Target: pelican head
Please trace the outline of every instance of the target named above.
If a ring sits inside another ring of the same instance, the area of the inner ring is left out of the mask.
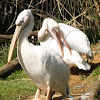
[[[60,48],[62,55],[63,57],[64,55],[63,50],[63,46],[61,40],[59,32],[60,33],[59,27],[57,22],[51,18],[45,18],[43,22],[42,26],[39,32],[38,33],[38,39],[40,42],[44,42],[48,37],[49,36],[53,37],[57,42]]]
[[[30,9],[26,10],[26,9],[22,11],[18,16],[15,23],[17,25],[15,26],[20,26],[24,23],[30,22],[29,21],[29,17],[33,17],[32,13]]]
[[[58,23],[51,18],[45,18],[43,22],[42,28],[43,27],[46,29],[44,30],[52,31],[57,28],[58,29],[59,28]]]
[[[54,33],[56,34],[56,33],[59,33],[59,26],[58,26],[58,23],[51,18],[45,18],[42,25],[42,31],[38,31],[44,33],[50,32],[52,34],[52,36],[54,36],[55,37]],[[57,32],[55,33],[55,32]],[[42,34],[40,33],[40,34]]]
[[[16,41],[20,36],[20,35],[24,33],[25,32],[23,32],[30,22],[30,18],[32,18],[33,20],[34,21],[34,19],[34,18],[30,9],[26,10],[23,10],[18,16],[15,23],[16,24],[16,28],[12,39],[9,51],[8,58],[8,65],[10,61],[12,56],[13,52],[16,42]],[[31,22],[33,23],[30,27],[32,29],[34,27],[34,23],[35,22]]]
[[[64,56],[63,48],[63,44],[62,41],[63,40],[67,48],[68,48],[71,53],[71,50],[63,36],[60,31],[60,30],[59,26],[57,22],[51,18],[45,18],[43,22],[42,26],[39,32],[38,33],[38,38],[40,42],[44,42],[47,37],[47,35],[49,35],[54,38],[57,42],[61,51],[62,57]],[[62,40],[61,40],[61,39],[62,39]]]

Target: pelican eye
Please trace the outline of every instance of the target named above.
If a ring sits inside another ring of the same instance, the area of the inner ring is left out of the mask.
[[[22,20],[24,19],[20,20],[20,22],[16,23],[16,26],[21,26],[24,21]]]
[[[53,26],[52,31],[57,31],[58,29],[58,27],[54,27]]]

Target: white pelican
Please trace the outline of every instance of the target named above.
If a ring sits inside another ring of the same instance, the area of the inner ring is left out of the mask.
[[[39,32],[38,33],[38,38],[40,42],[41,46],[49,47],[51,49],[55,51],[61,55],[62,55],[62,54],[61,49],[60,51],[57,45],[58,44],[60,44],[54,40],[55,36],[54,38],[53,34],[59,34],[57,35],[61,34],[60,35],[59,37],[63,38],[61,37],[65,38],[67,43],[68,43],[69,47],[70,48],[68,48],[65,46],[62,47],[63,49],[64,54],[63,55],[65,57],[63,57],[66,62],[70,64],[75,64],[77,65],[79,69],[87,70],[91,70],[89,69],[91,68],[89,64],[85,62],[82,56],[81,57],[79,53],[84,53],[89,55],[87,56],[94,56],[91,54],[93,54],[91,50],[89,41],[86,35],[81,31],[71,26],[69,26],[65,24],[59,23],[59,24],[51,18],[45,18],[43,22],[42,26]],[[64,39],[61,39],[62,42],[64,42],[63,46],[65,44]],[[70,50],[67,49],[72,48],[71,49],[71,53],[69,52]]]
[[[16,41],[18,38],[17,47],[18,58],[21,65],[24,70],[32,80],[37,87],[38,88],[36,94],[34,98],[34,100],[40,100],[40,91],[42,90],[46,92],[47,93],[46,100],[50,100],[51,96],[51,92],[54,91],[58,92],[65,96],[67,96],[69,93],[69,89],[68,82],[70,75],[70,69],[68,65],[64,61],[61,56],[60,56],[56,53],[49,49],[45,47],[40,46],[36,46],[29,42],[28,40],[28,36],[29,34],[32,30],[34,26],[34,18],[31,11],[33,11],[29,9],[21,12],[18,16],[16,20],[16,29],[11,43],[8,58],[8,65],[10,61],[13,53],[14,46],[16,42]]]

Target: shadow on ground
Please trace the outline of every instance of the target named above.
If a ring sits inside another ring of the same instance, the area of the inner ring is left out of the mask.
[[[74,66],[70,68],[72,76],[73,75],[78,75],[83,74],[87,76],[91,75],[89,74],[93,72],[93,70],[97,68],[98,66],[99,68],[100,63],[90,63],[91,69],[88,71],[81,70],[77,67],[74,67]]]

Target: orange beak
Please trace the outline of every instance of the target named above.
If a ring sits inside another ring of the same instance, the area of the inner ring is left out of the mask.
[[[71,49],[68,44],[64,38],[62,34],[60,34],[60,36],[63,40],[65,44],[65,45],[69,50],[72,55]]]
[[[9,51],[8,58],[8,65],[10,62],[13,54],[14,48],[18,37],[19,29],[20,31],[20,26],[17,26],[14,34],[11,42]]]
[[[63,43],[62,43],[60,34],[59,34],[55,31],[56,36],[58,40],[59,47],[60,47],[62,57],[64,57],[63,47]]]
[[[54,33],[56,34],[56,37],[57,37],[59,44],[59,46],[62,54],[62,57],[64,57],[63,45],[64,45],[63,42],[65,43],[65,45],[69,50],[72,55],[71,49],[65,39],[64,39],[63,35],[60,32],[59,33],[56,30],[54,30],[55,32]],[[61,40],[61,39],[63,39]],[[62,41],[63,40],[63,42]]]

